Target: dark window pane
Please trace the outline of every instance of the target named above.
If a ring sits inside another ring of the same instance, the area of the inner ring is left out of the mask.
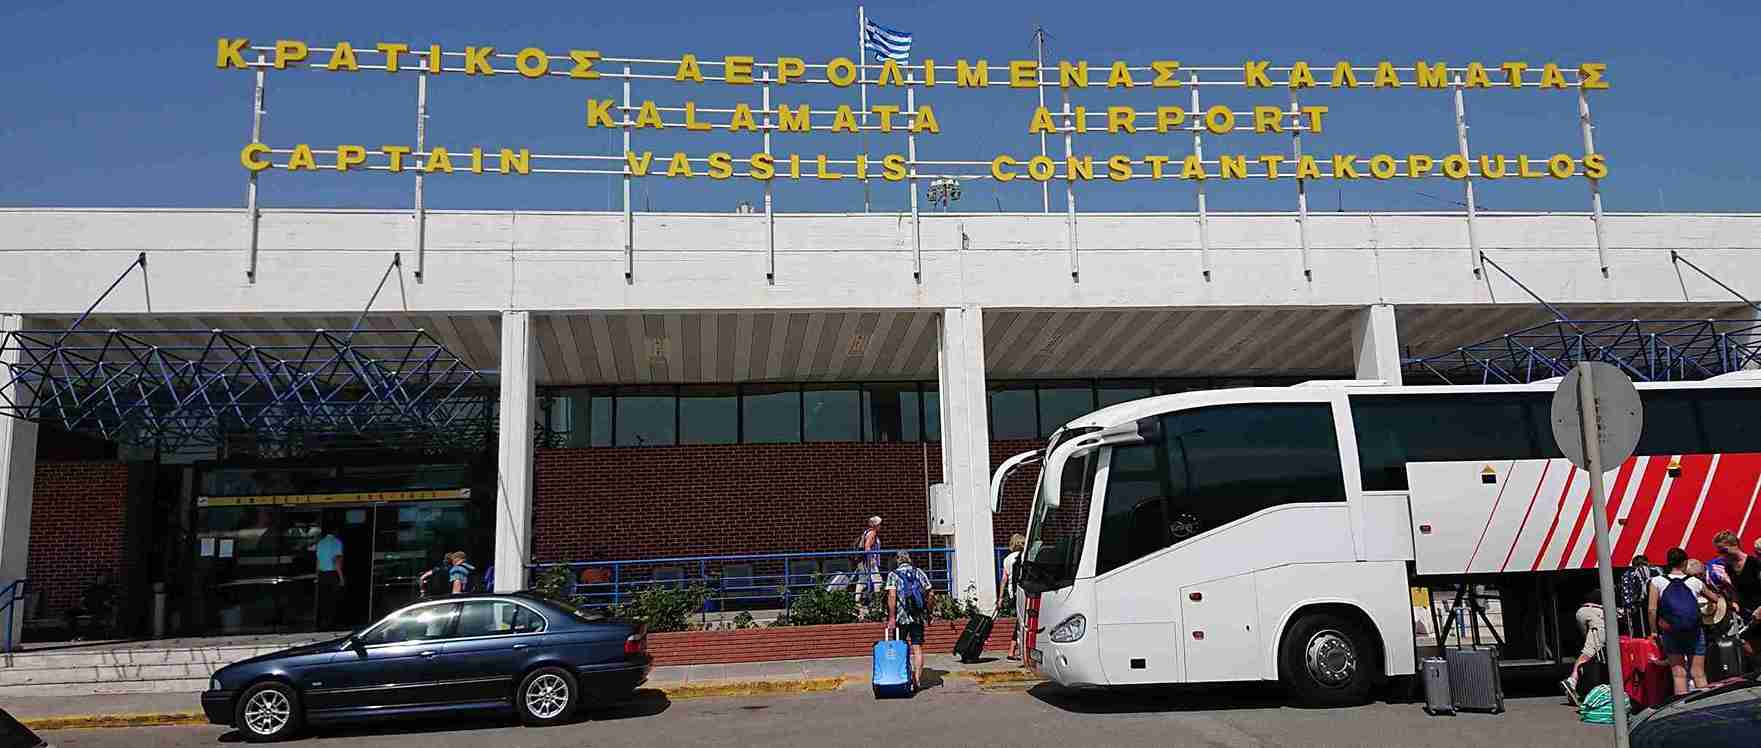
[[[1097,390],[1098,408],[1138,399],[1149,397],[1154,394],[1153,388],[1148,384],[1114,383],[1102,383]]]
[[[1114,448],[1103,512],[1096,573],[1104,573],[1151,553],[1270,507],[1293,502],[1345,501],[1343,473],[1330,407],[1324,404],[1260,404],[1209,407],[1162,416],[1166,440],[1161,444]]]
[[[616,444],[620,446],[642,446],[671,445],[676,442],[676,398],[670,388],[627,388],[619,391],[615,413]]]
[[[807,385],[803,393],[803,404],[806,441],[859,441],[861,436],[861,404],[860,391],[853,385]]]
[[[1156,383],[1156,395],[1176,394],[1183,392],[1213,389],[1217,386],[1212,380],[1203,378],[1191,378],[1187,379],[1161,380]]]
[[[588,426],[588,446],[600,447],[613,445],[613,398],[609,391],[600,388],[591,396]]]
[[[1467,461],[1546,458],[1560,455],[1551,435],[1549,412],[1551,394],[1538,392],[1505,394],[1421,395],[1351,397],[1364,490],[1404,490],[1407,486],[1405,463],[1428,461]]]
[[[1674,455],[1712,451],[1708,440],[1706,416],[1717,412],[1706,410],[1701,402],[1701,392],[1692,390],[1640,392],[1643,407],[1641,439],[1634,453],[1642,455]]]
[[[989,403],[992,438],[998,440],[1031,440],[1040,438],[1037,422],[1037,409],[1033,385],[1018,384],[1014,385],[999,385],[991,388]]]
[[[921,389],[922,405],[924,424],[924,437],[926,441],[937,442],[941,441],[941,416],[939,408],[939,395],[938,384],[922,384]]]
[[[801,403],[799,390],[794,385],[750,385],[742,388],[741,401],[745,442],[752,443],[791,443],[801,441]]]
[[[1701,396],[1700,409],[1707,433],[1710,451],[1725,453],[1742,452],[1761,452],[1761,389],[1748,388],[1725,390],[1698,390]],[[1648,409],[1645,416],[1650,418]]]
[[[679,409],[679,444],[730,444],[738,441],[738,399],[734,387],[692,386],[682,388],[680,392]]]
[[[376,627],[362,637],[362,643],[366,646],[414,641],[444,639],[451,636],[459,606],[453,604],[430,606],[416,609],[395,617]]]
[[[1088,384],[1060,384],[1039,384],[1038,391],[1038,406],[1039,438],[1049,437],[1051,433],[1068,422],[1095,410],[1093,390]]]
[[[916,383],[863,385],[864,437],[866,441],[881,442],[917,441],[920,437],[919,421],[920,407]]]

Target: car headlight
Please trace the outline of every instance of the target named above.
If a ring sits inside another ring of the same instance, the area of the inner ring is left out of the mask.
[[[209,684],[209,690],[214,691],[218,691],[223,690],[218,677],[211,677]]]
[[[1068,643],[1076,641],[1082,638],[1086,629],[1086,618],[1080,614],[1073,614],[1051,630],[1050,639],[1056,643]]]

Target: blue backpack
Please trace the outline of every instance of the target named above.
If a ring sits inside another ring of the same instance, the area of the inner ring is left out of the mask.
[[[1666,587],[1659,596],[1658,613],[1659,622],[1666,632],[1690,632],[1700,625],[1699,605],[1696,594],[1687,584],[1684,578],[1670,577]]]
[[[921,576],[917,572],[914,567],[903,567],[896,570],[899,581],[897,594],[900,607],[908,616],[917,621],[924,621],[925,599],[925,591]]]

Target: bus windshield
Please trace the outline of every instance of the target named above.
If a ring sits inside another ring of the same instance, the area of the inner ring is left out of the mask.
[[[1024,558],[1023,578],[1033,586],[1050,590],[1069,586],[1074,582],[1083,549],[1087,526],[1091,492],[1098,463],[1096,451],[1066,462],[1061,476],[1060,507],[1049,506],[1042,492],[1037,491],[1029,523],[1029,542]],[[1065,441],[1097,429],[1067,429],[1055,434],[1047,450],[1048,455]]]

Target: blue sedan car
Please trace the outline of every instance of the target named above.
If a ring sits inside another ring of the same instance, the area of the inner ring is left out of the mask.
[[[625,699],[646,681],[652,667],[644,629],[561,603],[524,594],[456,596],[411,604],[346,637],[289,649],[227,665],[215,673],[201,701],[209,722],[237,727],[248,741],[283,739],[308,724],[444,711],[513,709],[526,724],[545,725],[566,721],[579,705]]]

